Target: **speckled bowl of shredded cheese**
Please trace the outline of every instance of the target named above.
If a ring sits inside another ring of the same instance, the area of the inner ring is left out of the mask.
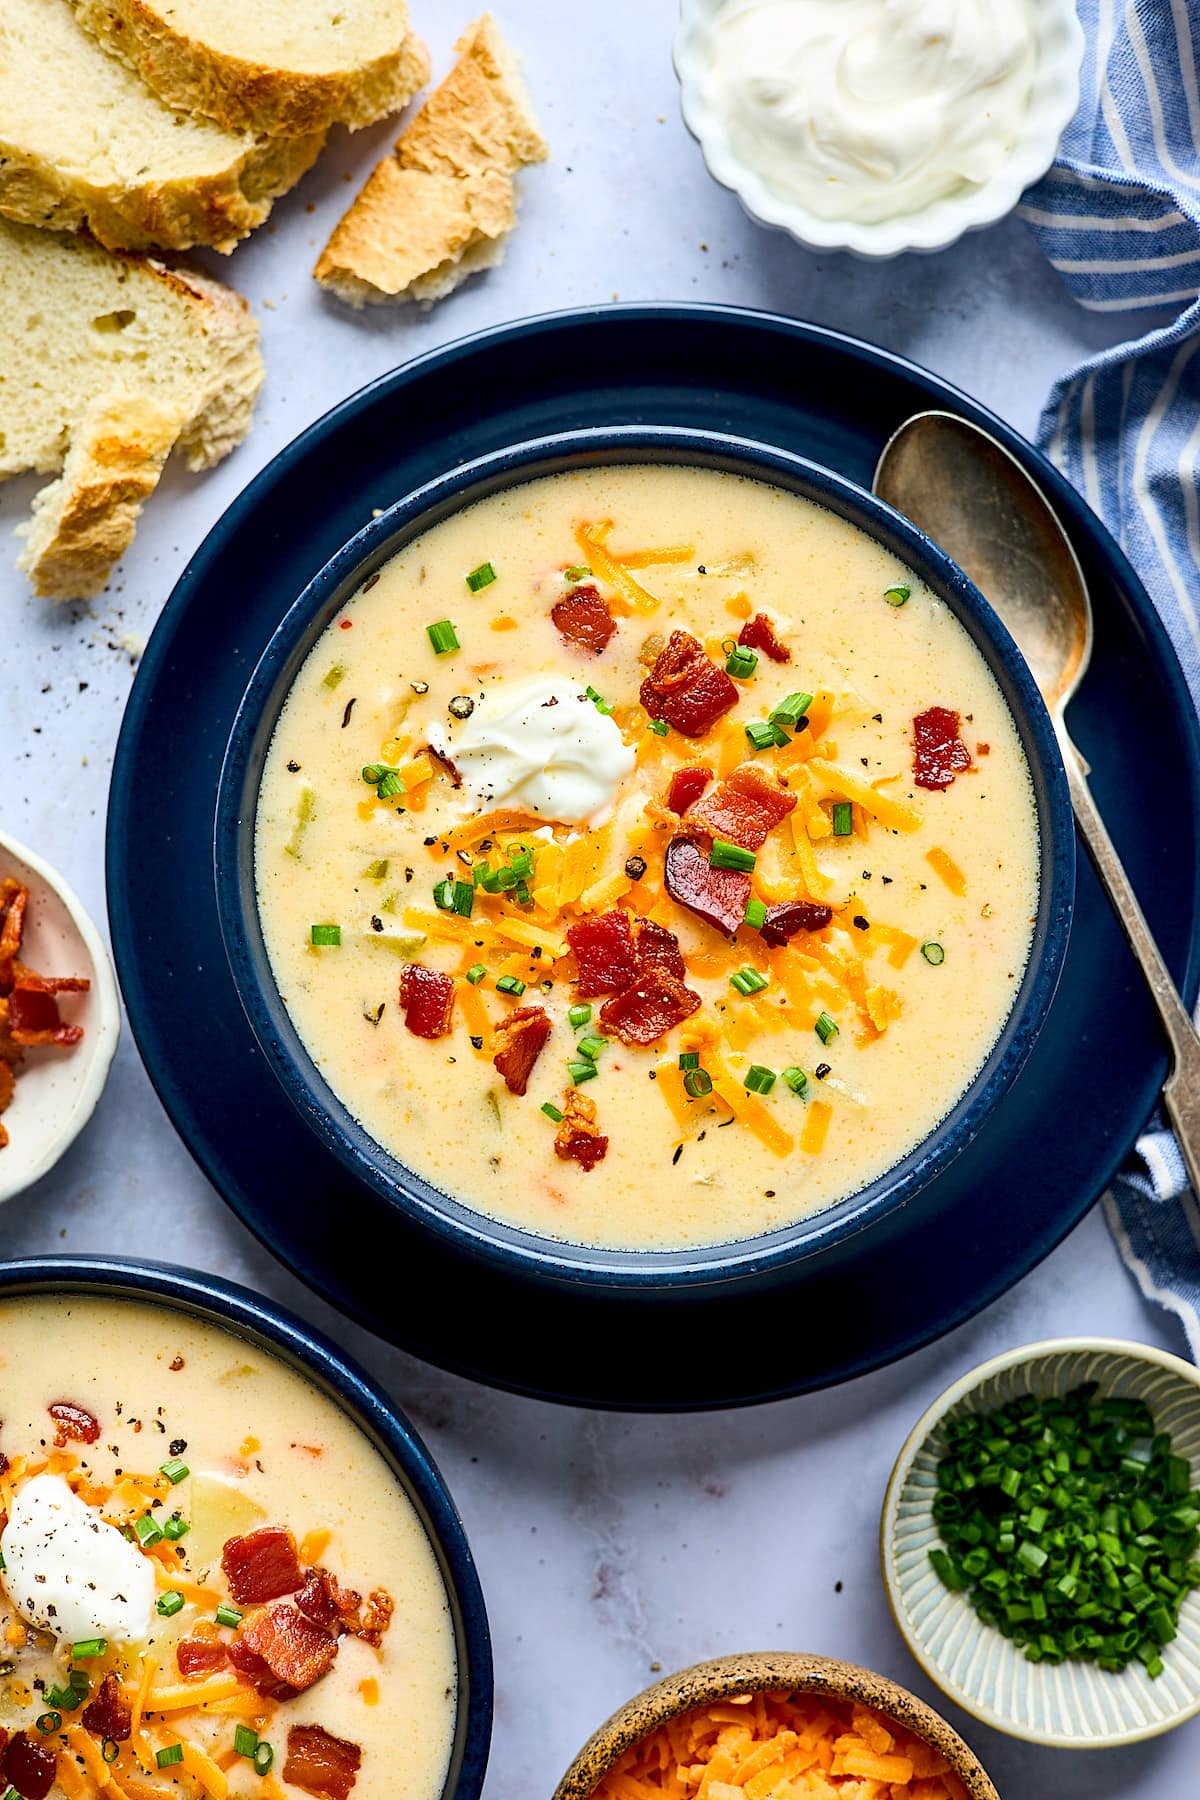
[[[888,1678],[848,1663],[809,1654],[770,1652],[729,1656],[698,1664],[655,1684],[626,1704],[591,1737],[561,1780],[553,1800],[1000,1800],[996,1788],[971,1749],[934,1710]]]
[[[735,192],[750,215],[816,249],[842,248],[873,258],[944,248],[965,232],[997,221],[1015,208],[1023,191],[1045,173],[1077,104],[1084,40],[1071,0],[813,0],[683,0],[674,51],[683,115],[715,179]]]

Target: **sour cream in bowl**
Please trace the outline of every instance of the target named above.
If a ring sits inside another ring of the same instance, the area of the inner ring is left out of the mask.
[[[993,222],[1012,209],[1023,189],[1045,172],[1077,103],[1083,39],[1071,0],[1015,0],[1001,8],[985,0],[684,0],[675,53],[684,116],[716,178],[736,191],[750,214],[816,248],[844,247],[872,257],[946,246],[968,229]]]

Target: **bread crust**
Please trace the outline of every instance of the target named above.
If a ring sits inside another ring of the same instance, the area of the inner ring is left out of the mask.
[[[96,184],[79,172],[49,163],[23,146],[5,138],[0,121],[0,213],[17,222],[63,231],[87,230],[109,250],[145,251],[155,248],[183,251],[202,244],[226,253],[268,216],[274,200],[293,186],[312,164],[325,141],[321,132],[298,138],[273,138],[250,144],[225,167],[208,176],[161,181],[149,175],[135,182]]]
[[[313,271],[318,283],[353,306],[397,300],[432,301],[450,292],[472,272],[497,262],[516,219],[514,172],[524,164],[544,160],[548,153],[515,61],[490,14],[484,13],[458,40],[459,60],[371,176],[330,237]]]
[[[186,34],[173,25],[167,9],[151,0],[70,0],[81,23],[136,71],[166,104],[183,111],[201,114],[228,129],[288,138],[324,132],[336,122],[357,130],[403,108],[429,77],[430,65],[426,45],[408,30],[406,10],[394,45],[356,68],[307,71],[277,67],[229,53]]]

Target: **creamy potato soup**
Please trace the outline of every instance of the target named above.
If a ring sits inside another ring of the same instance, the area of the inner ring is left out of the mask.
[[[427,1536],[390,1468],[346,1415],[298,1374],[231,1333],[137,1301],[38,1298],[0,1299],[0,1793],[14,1788],[23,1799],[152,1800],[154,1796],[315,1796],[325,1800],[438,1800],[448,1765],[455,1718],[456,1660],[446,1592]]]
[[[259,916],[279,990],[315,1066],[368,1133],[420,1176],[474,1209],[545,1235],[592,1245],[665,1248],[741,1239],[792,1222],[861,1188],[925,1138],[973,1080],[1009,1014],[1029,952],[1037,897],[1038,829],[1030,777],[1013,720],[983,659],[947,607],[871,538],[817,505],[749,479],[689,468],[627,466],[541,478],[475,504],[419,536],[359,591],[318,641],[287,699],[269,749],[256,820]]]

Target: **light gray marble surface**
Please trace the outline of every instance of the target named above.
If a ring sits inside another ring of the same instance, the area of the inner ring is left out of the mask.
[[[936,1698],[904,1649],[887,1612],[877,1571],[877,1519],[889,1465],[918,1412],[951,1379],[985,1356],[1021,1341],[1076,1331],[1123,1334],[1181,1350],[1181,1335],[1136,1295],[1095,1212],[1037,1272],[971,1324],[892,1368],[829,1393],[744,1412],[671,1419],[592,1415],[492,1393],[417,1363],[331,1315],[252,1242],[176,1141],[127,1034],[98,1115],[53,1175],[3,1209],[0,1255],[61,1251],[154,1252],[240,1280],[326,1326],[400,1397],[429,1441],[459,1503],[479,1564],[494,1630],[498,1698],[488,1800],[539,1800],[599,1719],[663,1668],[737,1648],[805,1647],[865,1662]],[[129,644],[147,635],[189,552],[254,473],[302,428],[362,383],[450,337],[547,308],[621,300],[700,298],[765,307],[847,328],[912,356],[964,386],[1028,432],[1054,375],[1123,332],[1120,322],[1077,310],[1015,220],[940,255],[877,266],[809,254],[753,225],[711,180],[677,117],[667,1],[502,0],[503,23],[522,50],[555,158],[523,179],[522,222],[503,265],[427,315],[408,310],[355,316],[319,296],[308,273],[321,242],[391,134],[387,128],[336,141],[268,227],[221,267],[247,294],[260,317],[269,376],[252,439],[215,473],[199,479],[171,467],[110,593],[89,608],[36,604],[14,570],[11,534],[38,484],[23,479],[0,490],[0,686],[4,747],[0,819],[62,869],[102,921],[104,813],[111,757],[134,667]],[[1081,1757],[1030,1749],[959,1719],[1009,1800],[1195,1800],[1200,1726],[1143,1748]],[[461,20],[434,0],[413,0],[441,71]]]

